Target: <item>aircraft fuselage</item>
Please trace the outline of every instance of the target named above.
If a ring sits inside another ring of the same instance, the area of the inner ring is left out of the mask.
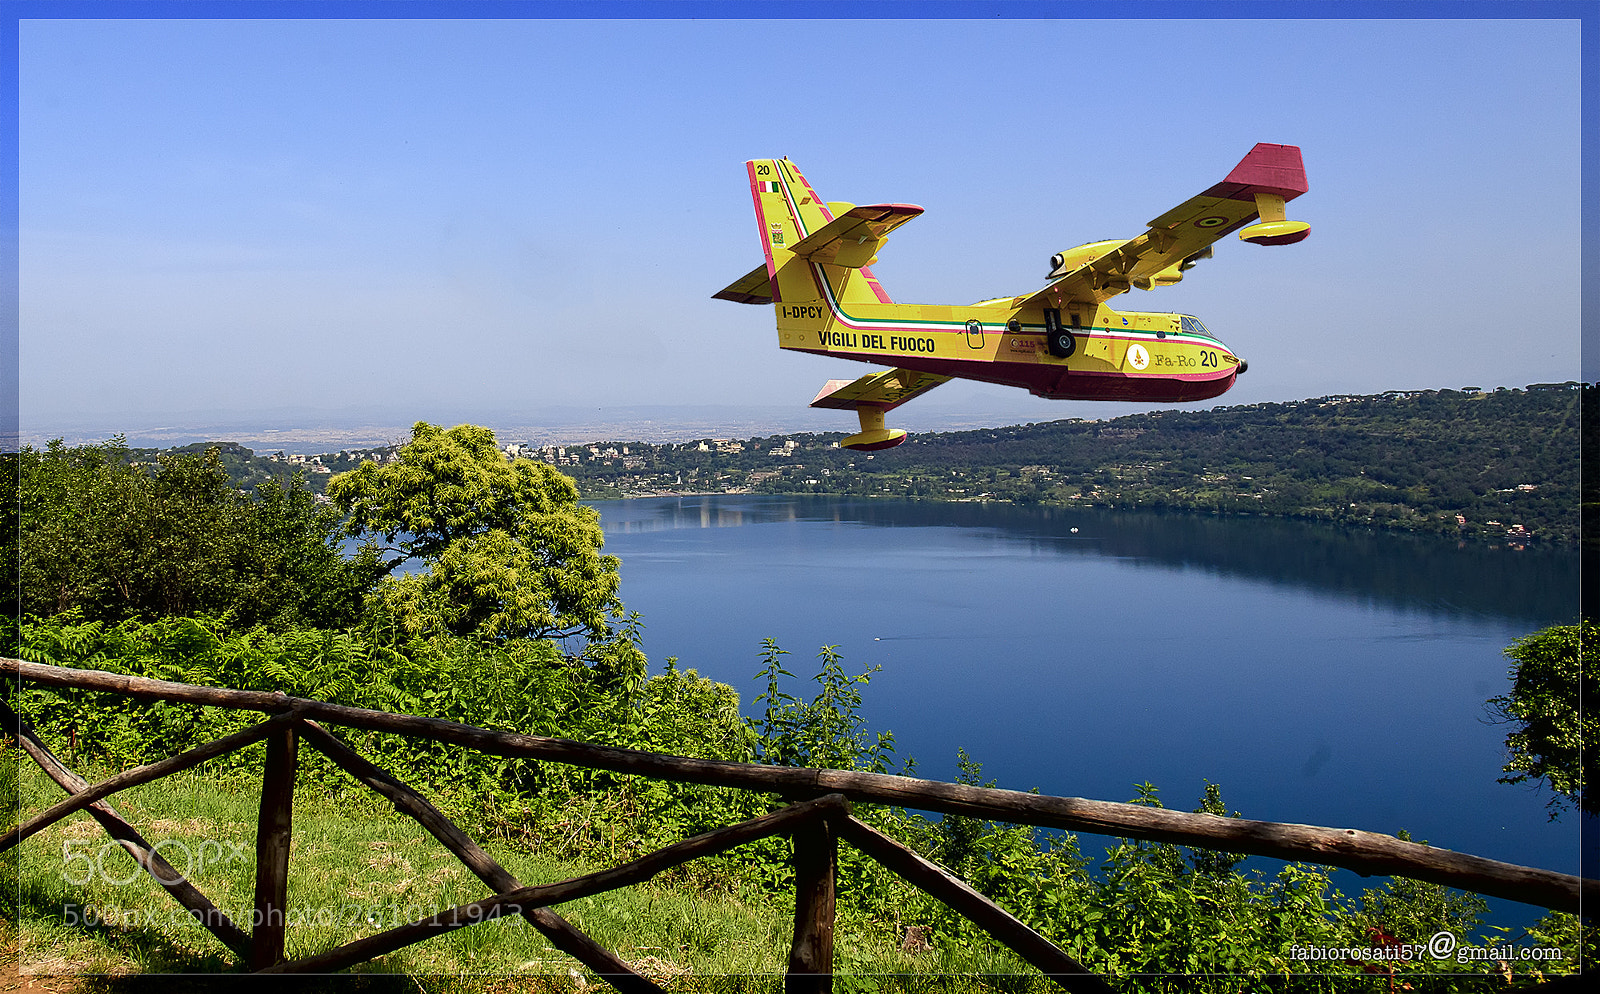
[[[1054,320],[1041,309],[1019,310],[989,302],[971,306],[814,302],[798,305],[774,304],[781,348],[1023,388],[1049,399],[1118,400],[1160,403],[1206,400],[1230,389],[1243,363],[1191,316],[1156,312],[1118,312],[1104,305],[1067,310]],[[1050,338],[1063,330],[1073,337],[1071,355],[1051,354]]]

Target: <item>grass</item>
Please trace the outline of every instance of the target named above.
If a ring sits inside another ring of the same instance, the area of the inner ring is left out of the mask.
[[[123,976],[154,973],[218,974],[244,971],[232,953],[191,919],[83,812],[30,837],[0,864],[17,885],[5,902],[0,928],[14,934],[20,974]],[[297,959],[486,895],[490,891],[417,824],[361,789],[332,791],[303,784],[296,791],[290,864],[287,957]],[[554,910],[669,990],[700,990],[713,977],[718,989],[779,990],[793,922],[787,895],[753,902],[683,884],[652,882],[561,905]],[[247,931],[253,899],[259,780],[219,778],[198,770],[114,794],[110,801],[181,872]],[[422,977],[436,980],[422,989],[501,991],[579,989],[596,980],[520,918],[506,918],[447,933],[353,968],[352,974],[407,976],[416,990]],[[895,937],[841,920],[836,936],[836,966],[841,974],[878,988],[879,978],[897,989],[918,975],[917,991],[940,976],[967,975],[961,989],[974,990],[973,974],[990,975],[1008,989],[1031,987],[1030,970],[1003,950],[987,947],[905,953]],[[492,838],[479,843],[524,883],[552,882],[604,867],[566,860]],[[0,756],[0,793],[17,797],[23,813],[37,812],[60,798],[62,792],[14,747]],[[112,772],[84,768],[79,771],[92,780]],[[501,987],[507,977],[532,985]]]

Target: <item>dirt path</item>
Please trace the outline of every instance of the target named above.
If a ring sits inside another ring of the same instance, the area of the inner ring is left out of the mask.
[[[80,978],[68,976],[19,975],[15,949],[8,948],[5,955],[7,960],[0,968],[0,992],[27,992],[39,994],[74,994],[82,989],[82,982]]]

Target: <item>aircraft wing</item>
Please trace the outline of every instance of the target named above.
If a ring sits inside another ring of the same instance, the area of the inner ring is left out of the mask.
[[[826,263],[851,268],[859,268],[869,264],[882,245],[890,231],[924,212],[920,206],[900,204],[881,204],[853,207],[794,245],[791,250],[793,254],[813,262]]]
[[[1147,232],[1097,254],[1070,271],[1052,273],[1053,282],[1034,294],[1013,299],[1014,307],[1036,302],[1056,307],[1072,302],[1096,305],[1135,286],[1146,289],[1177,282],[1195,261],[1209,256],[1212,243],[1259,218],[1258,195],[1289,200],[1308,190],[1299,147],[1260,143],[1240,162],[1224,181],[1149,222]]]
[[[854,410],[862,406],[892,409],[951,379],[950,376],[898,368],[874,374],[867,374],[855,380],[829,380],[809,406],[820,408]]]
[[[714,295],[712,299],[720,299],[749,304],[772,304],[774,300],[767,265],[763,262],[750,272]]]

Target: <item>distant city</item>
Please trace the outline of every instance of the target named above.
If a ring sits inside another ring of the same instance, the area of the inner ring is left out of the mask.
[[[741,438],[800,432],[854,431],[854,416],[796,406],[730,407],[619,407],[589,411],[566,408],[501,416],[464,414],[453,417],[420,413],[416,419],[443,425],[474,423],[490,428],[502,442],[517,442],[533,447],[617,441],[637,441],[657,444],[723,437]],[[40,448],[56,437],[71,445],[100,443],[120,432],[132,447],[171,448],[202,441],[229,440],[259,452],[311,455],[344,449],[381,447],[409,440],[412,424],[389,417],[366,420],[288,413],[276,416],[265,414],[228,420],[200,415],[155,424],[113,423],[108,420],[33,424],[24,416],[20,442]],[[907,428],[917,431],[956,431],[1068,416],[1046,411],[1031,415],[1010,411],[969,411],[928,408],[904,419]]]

